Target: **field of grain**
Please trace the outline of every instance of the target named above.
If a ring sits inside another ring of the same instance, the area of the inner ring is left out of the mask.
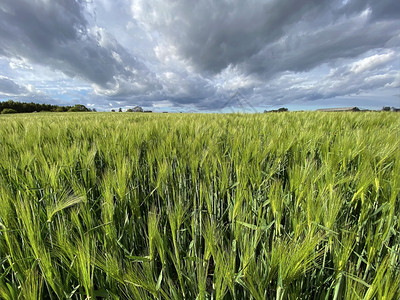
[[[9,115],[0,116],[0,299],[156,299],[400,299],[400,115],[388,112],[342,113],[294,112],[279,114],[152,114],[128,113],[68,113]]]

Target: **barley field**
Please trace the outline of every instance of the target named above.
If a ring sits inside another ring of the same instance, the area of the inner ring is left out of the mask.
[[[387,112],[343,113],[292,112],[279,114],[151,114],[129,113],[69,113],[0,115],[0,299],[389,299],[400,299],[400,114]]]

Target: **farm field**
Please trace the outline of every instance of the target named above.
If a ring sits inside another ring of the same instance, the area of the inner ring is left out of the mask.
[[[387,112],[343,113],[291,112],[279,114],[152,114],[130,113],[69,113],[0,115],[0,299],[138,299],[400,299],[400,114]]]

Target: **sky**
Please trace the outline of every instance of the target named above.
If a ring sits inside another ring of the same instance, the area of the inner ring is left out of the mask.
[[[311,110],[316,108],[354,106],[369,109],[380,109],[384,106],[400,107],[400,0],[173,0],[0,0],[0,101],[9,100],[66,105],[80,104],[102,111],[121,108],[125,110],[138,105],[149,110],[195,112],[259,111],[287,107],[291,110]]]

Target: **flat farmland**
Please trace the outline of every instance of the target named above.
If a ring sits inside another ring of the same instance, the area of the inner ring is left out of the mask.
[[[400,115],[392,112],[333,113],[319,112],[290,112],[263,114],[166,114],[124,113],[65,113],[0,115],[0,299],[164,299],[400,299]]]

